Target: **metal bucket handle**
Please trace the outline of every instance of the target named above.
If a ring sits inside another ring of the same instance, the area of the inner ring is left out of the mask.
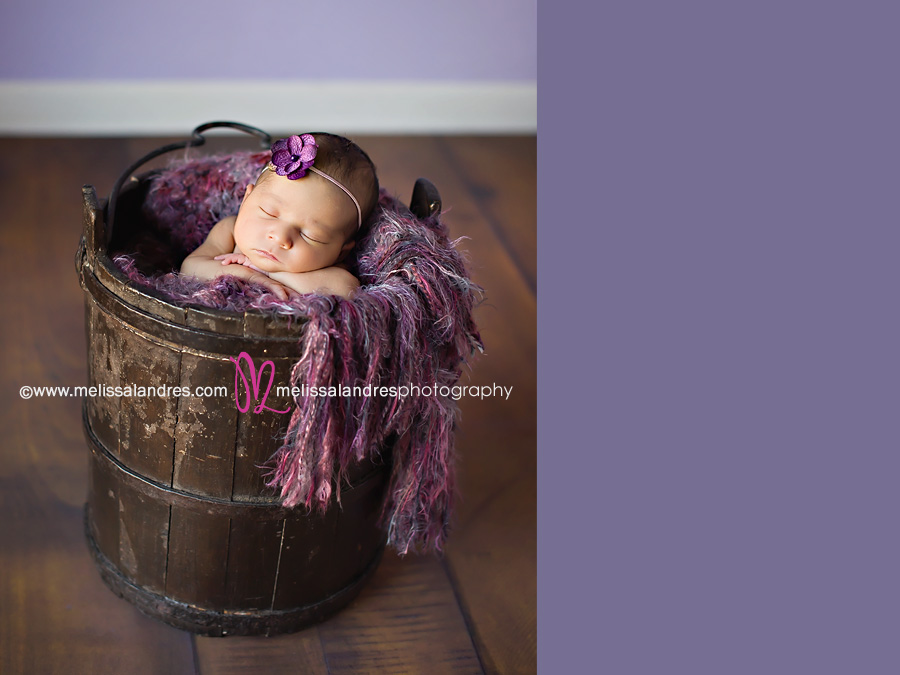
[[[193,130],[190,138],[164,146],[152,151],[129,166],[117,180],[114,184],[108,201],[107,214],[106,218],[107,228],[106,236],[108,241],[113,231],[114,222],[118,197],[122,187],[135,171],[147,162],[163,154],[182,148],[197,147],[205,144],[206,140],[202,133],[210,129],[222,127],[236,129],[259,138],[261,147],[265,149],[269,148],[273,141],[269,134],[255,127],[240,123],[225,121],[217,121],[203,124]]]

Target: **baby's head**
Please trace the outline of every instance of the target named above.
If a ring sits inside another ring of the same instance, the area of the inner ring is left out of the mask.
[[[262,172],[254,185],[248,185],[234,227],[234,239],[239,250],[250,259],[252,264],[266,272],[307,272],[331,266],[343,259],[354,246],[360,228],[375,207],[378,197],[378,181],[374,166],[366,153],[350,140],[329,133],[314,133],[277,141],[273,146],[273,161]]]

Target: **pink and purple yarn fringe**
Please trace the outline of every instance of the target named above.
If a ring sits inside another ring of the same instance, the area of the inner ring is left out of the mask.
[[[383,192],[358,246],[357,272],[363,287],[351,300],[310,294],[286,304],[261,287],[230,276],[203,282],[173,273],[152,273],[137,264],[137,256],[118,256],[115,261],[133,282],[158,290],[176,302],[239,311],[256,308],[298,318],[299,358],[292,371],[291,384],[322,387],[347,386],[456,385],[464,365],[483,346],[471,313],[481,289],[469,280],[464,260],[438,216],[418,221],[400,202]],[[454,495],[454,424],[458,410],[451,397],[433,396],[396,397],[297,397],[285,439],[273,456],[269,485],[279,488],[284,505],[325,509],[333,486],[340,488],[343,472],[362,458],[377,458],[385,443],[396,438],[389,492],[382,516],[388,531],[388,543],[402,554],[412,549],[441,550],[448,534]],[[144,205],[145,215],[169,240],[173,265],[204,240],[210,227],[221,218],[236,213],[246,183],[253,182],[269,153],[240,154],[179,162],[162,172],[153,182]]]

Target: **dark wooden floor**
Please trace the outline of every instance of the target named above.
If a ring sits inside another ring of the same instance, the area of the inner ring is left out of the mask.
[[[458,437],[460,498],[455,529],[444,557],[387,555],[371,583],[345,611],[323,624],[294,635],[271,638],[197,638],[147,618],[106,589],[92,564],[82,534],[82,508],[87,492],[87,451],[82,435],[79,398],[19,398],[19,387],[86,384],[86,361],[82,297],[73,262],[81,230],[81,185],[92,184],[105,196],[122,168],[166,139],[0,139],[0,181],[3,209],[0,279],[6,296],[2,334],[2,460],[0,464],[0,673],[405,673],[528,673],[536,670],[536,145],[534,137],[375,137],[358,139],[378,164],[382,185],[407,201],[415,178],[428,176],[442,191],[446,220],[454,236],[465,236],[474,277],[488,292],[476,315],[488,351],[473,366],[469,383],[513,387],[511,398],[463,399]]]

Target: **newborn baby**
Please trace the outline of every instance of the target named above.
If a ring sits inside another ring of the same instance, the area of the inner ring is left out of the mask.
[[[325,133],[315,133],[281,139],[272,145],[272,160],[262,171],[254,184],[247,185],[238,214],[219,221],[210,231],[204,243],[184,259],[181,273],[204,279],[233,275],[265,286],[283,301],[307,293],[339,295],[348,299],[360,283],[342,263],[355,245],[360,227],[376,206],[379,188],[374,165],[364,151],[347,138]]]

